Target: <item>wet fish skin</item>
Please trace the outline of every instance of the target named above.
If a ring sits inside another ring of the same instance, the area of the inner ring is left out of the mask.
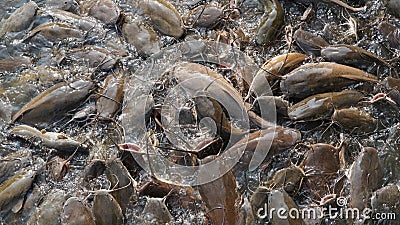
[[[182,36],[184,32],[183,27],[181,23],[181,17],[175,7],[171,3],[166,0],[144,0],[139,2],[139,7],[143,10],[145,15],[149,16],[152,22],[154,27],[162,33],[166,35],[171,36],[178,38]]]
[[[298,209],[298,207],[292,198],[283,190],[272,190],[268,198],[268,210],[270,213],[272,209],[278,209],[285,208],[289,210],[292,209]],[[271,220],[272,224],[299,225],[305,224],[301,218],[292,218],[289,216],[286,218],[281,218],[278,214],[276,210],[275,210],[273,214],[271,216]]]
[[[37,8],[38,10],[38,5],[33,1],[29,1],[23,5],[14,12],[12,13],[8,19],[4,21],[2,26],[0,30],[0,37],[4,35],[5,33],[10,32],[18,32],[27,29],[32,22],[36,14]]]
[[[307,56],[304,54],[296,52],[291,52],[293,53],[282,54],[274,57],[264,63],[259,72],[261,72],[261,70],[270,72],[265,74],[267,78],[272,74],[275,75],[283,75],[287,73],[296,68],[296,67],[307,59]]]
[[[108,193],[104,191],[100,191],[95,194],[95,195],[92,209],[96,224],[97,225],[109,225],[111,224],[116,225],[120,225],[124,224],[123,214],[121,208],[117,202],[113,197],[113,196]]]
[[[308,120],[314,120],[323,119],[327,118],[332,115],[334,108],[339,109],[354,106],[364,97],[360,92],[353,90],[345,90],[340,92],[331,92],[313,95],[295,104],[288,108],[288,115],[290,119],[295,121]]]
[[[91,211],[90,210],[79,198],[75,197],[71,197],[65,202],[63,207],[63,211],[61,215],[62,224],[65,225],[95,225],[95,222]]]
[[[47,0],[46,3],[46,7],[50,9],[57,9],[65,11],[74,13],[78,13],[80,10],[79,4],[78,4],[76,0]]]
[[[301,133],[295,129],[278,126],[274,127],[271,127],[257,131],[252,133],[247,137],[245,137],[236,143],[230,148],[225,151],[232,152],[229,154],[240,154],[241,149],[244,147],[244,152],[238,162],[232,170],[236,173],[240,173],[240,171],[247,170],[253,159],[264,160],[263,156],[267,150],[267,153],[266,157],[271,158],[276,155],[286,150],[298,142],[301,138]]]
[[[265,110],[268,110],[272,108],[276,108],[276,114],[279,115],[286,117],[288,116],[288,114],[289,102],[282,97],[280,96],[263,96],[256,98],[253,104],[252,109],[256,112],[262,116],[264,116],[265,121],[266,120],[270,117],[272,116],[267,113],[267,115],[262,115],[261,111],[260,106]],[[269,121],[272,122],[274,121]]]
[[[26,169],[18,173],[4,182],[0,186],[0,214],[5,213],[11,210],[19,201],[23,200],[26,193],[32,185],[36,176],[36,171],[31,167],[27,167]]]
[[[360,210],[362,210],[368,206],[372,192],[378,188],[382,182],[382,177],[383,171],[379,161],[377,149],[370,147],[364,147],[350,168],[349,176],[350,188],[351,206]]]
[[[396,217],[400,212],[398,205],[400,198],[400,190],[398,182],[397,184],[388,185],[381,188],[373,192],[371,200],[371,205],[374,212],[385,213],[383,212],[390,213],[396,213]]]
[[[176,78],[180,84],[194,96],[199,93],[205,92],[205,94],[194,98],[198,115],[201,118],[208,117],[213,119],[218,126],[217,127],[218,131],[224,139],[232,138],[232,140],[239,140],[247,131],[242,129],[239,127],[234,125],[229,121],[228,116],[234,120],[243,120],[244,122],[243,116],[245,113],[244,103],[239,92],[223,78],[223,76],[207,67],[197,63],[182,63],[169,70],[168,71],[167,76]],[[228,111],[231,115],[226,114],[223,107],[229,107]]]
[[[71,83],[59,83],[41,93],[20,109],[12,118],[12,123],[19,122],[31,125],[39,125],[43,123],[50,123],[64,117],[64,113],[80,105],[89,95],[94,85],[92,81],[79,80]]]
[[[350,85],[359,83],[360,82],[372,82],[374,83],[378,81],[377,77],[361,70],[351,67],[335,63],[327,62],[321,62],[319,63],[308,63],[301,66],[282,77],[280,84],[281,89],[284,94],[289,97],[302,98],[315,94],[332,91],[344,88]]]
[[[378,25],[378,29],[381,34],[386,37],[387,37],[388,42],[389,40],[390,47],[398,49],[400,49],[400,29],[396,27],[396,26],[385,21],[383,21]]]
[[[340,167],[339,155],[339,150],[335,147],[329,144],[321,143],[310,145],[310,149],[306,153],[305,157],[300,166],[305,171],[309,169],[312,169],[321,173],[333,173],[338,171]]]
[[[229,171],[221,177],[211,182],[204,184],[198,186],[199,192],[202,199],[205,203],[206,207],[210,210],[210,218],[214,225],[232,224],[236,224],[240,216],[239,213],[239,209],[235,203],[238,198],[239,198],[239,194],[236,189],[236,180],[234,175],[232,171]]]
[[[82,14],[87,14],[101,21],[108,26],[112,26],[116,24],[120,16],[121,12],[121,10],[115,2],[111,0],[93,0],[89,1],[82,1],[81,4],[82,11],[86,11]]]
[[[302,30],[303,29],[300,29],[296,30],[293,37],[295,41],[295,42],[304,52],[314,56],[320,56],[321,52],[321,49],[324,47],[329,46],[329,43],[321,37],[317,36],[310,32]]]
[[[21,41],[22,42],[28,42],[33,37],[36,35],[41,35],[47,40],[51,42],[57,42],[72,38],[77,40],[79,41],[83,41],[85,37],[85,32],[82,30],[78,28],[73,25],[56,22],[50,22],[48,23],[42,24],[36,27],[27,34]]]
[[[300,190],[300,186],[302,181],[305,176],[304,171],[299,167],[295,166],[291,166],[277,171],[271,180],[267,182],[270,187],[274,189],[279,189],[283,188],[286,192],[292,196],[294,196],[295,193]]]
[[[21,68],[27,67],[31,65],[32,61],[31,58],[23,56],[19,56],[21,57],[13,57],[2,59],[0,61],[0,71],[4,71],[13,72],[17,71]]]
[[[283,24],[284,20],[284,14],[282,6],[278,0],[262,0],[260,1],[264,6],[265,12],[261,21],[258,27],[255,35],[256,35],[255,39],[257,44],[264,45],[269,43],[276,38],[276,34],[280,29]]]
[[[129,17],[130,16],[125,16],[125,21],[122,27],[122,31],[124,36],[128,43],[132,44],[136,49],[138,53],[146,56],[149,56],[160,51],[161,47],[161,43],[160,38],[157,34],[151,27],[139,20],[135,20]]]
[[[56,149],[63,152],[73,152],[77,150],[86,154],[87,150],[86,146],[72,139],[61,133],[51,132],[47,132],[44,130],[40,131],[33,127],[25,125],[19,125],[11,128],[10,133],[25,139],[29,141],[39,141],[43,146]]]
[[[212,4],[208,4],[206,5],[202,5],[190,10],[186,18],[184,18],[185,23],[192,26],[197,27],[211,28],[215,26],[220,20],[223,15],[223,12],[221,8],[213,5]]]
[[[147,215],[152,218],[151,220],[153,224],[164,224],[169,223],[174,220],[173,219],[173,218],[165,204],[165,199],[163,198],[157,198],[147,197],[147,201],[144,209],[143,212],[144,215]]]
[[[311,145],[306,153],[304,158],[299,167],[305,172],[306,176],[304,180],[304,185],[305,187],[313,198],[321,198],[325,196],[325,195],[338,193],[341,189],[342,182],[337,182],[338,173],[341,167],[343,166],[341,158],[341,151],[344,149],[339,149],[330,144],[322,143],[319,143]]]
[[[15,175],[16,172],[22,168],[28,166],[30,162],[29,161],[32,156],[30,151],[26,150],[22,150],[20,151],[14,152],[7,155],[3,157],[0,157],[0,175],[1,173],[0,180],[0,184],[2,183],[9,178]]]
[[[321,1],[323,2],[334,3],[342,7],[350,10],[354,12],[365,11],[367,6],[361,7],[356,8],[351,6],[340,0],[323,0]],[[296,2],[299,2],[307,4],[313,3],[317,4],[317,3],[321,2],[320,0],[296,0]]]
[[[384,60],[378,56],[368,51],[356,46],[347,45],[343,44],[337,45],[332,45],[322,48],[321,52],[321,56],[328,61],[353,66],[361,69],[370,67],[374,63],[384,66],[388,68],[392,68],[393,67]]]
[[[104,87],[100,93],[101,96],[98,99],[96,103],[96,109],[98,116],[102,119],[112,119],[121,109],[124,95],[125,75],[121,72],[114,75],[110,75],[106,78]]]
[[[72,59],[81,60],[83,59],[85,62],[85,67],[88,62],[88,66],[92,68],[97,68],[103,71],[109,71],[114,68],[118,60],[118,58],[105,48],[102,48],[94,46],[83,46],[85,47],[72,49],[71,50],[69,54]]]
[[[108,161],[106,164],[106,168],[105,173],[112,186],[116,189],[120,188],[120,190],[116,190],[110,193],[118,203],[123,211],[124,211],[128,208],[129,204],[137,200],[136,181],[132,177],[125,166],[123,164],[119,158]]]
[[[282,76],[293,70],[306,60],[307,56],[303,54],[299,53],[288,53],[286,54],[278,55],[265,62],[258,71],[253,79],[248,92],[246,99],[250,97],[253,93],[257,97],[268,96],[266,95],[271,95],[270,85],[271,87],[276,81],[280,80]]]
[[[61,225],[61,215],[63,208],[64,203],[68,197],[64,190],[57,189],[52,189],[44,198],[33,214],[32,214],[27,222],[27,225],[46,225],[48,224]]]
[[[340,126],[349,131],[360,133],[366,133],[374,131],[377,127],[377,120],[373,118],[370,114],[364,111],[356,109],[357,108],[350,108],[346,109],[342,109],[336,110],[335,111],[332,116],[332,121],[333,121],[337,122]]]

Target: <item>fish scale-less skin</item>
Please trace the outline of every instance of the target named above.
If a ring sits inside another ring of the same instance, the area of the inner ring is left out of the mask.
[[[63,112],[64,113],[80,105],[88,96],[94,84],[90,81],[79,80],[69,84],[67,83],[61,83],[57,84],[43,92],[39,95],[34,98],[28,103],[19,110],[12,118],[12,122],[21,122],[32,125],[36,124],[45,123],[51,122],[63,117]]]
[[[359,92],[354,90],[345,90],[340,92],[331,92],[313,95],[295,104],[288,109],[288,115],[290,119],[298,121],[299,120],[312,120],[323,119],[329,117],[332,113],[335,108],[338,109],[345,107],[355,106],[364,96]]]
[[[65,203],[63,208],[62,219],[62,224],[69,225],[95,225],[94,219],[92,214],[89,208],[82,203],[79,199],[75,197],[70,197]]]
[[[8,210],[14,206],[19,199],[19,198],[23,198],[25,193],[26,193],[31,186],[35,178],[36,172],[30,168],[30,170],[23,171],[15,175],[6,181],[1,184],[0,189],[0,212],[5,211],[3,210]]]
[[[37,4],[33,1],[29,1],[22,6],[18,9],[5,21],[4,21],[3,25],[0,30],[0,36],[1,36],[7,32],[16,32],[21,31],[27,29],[32,22],[36,13],[36,11],[38,8]]]
[[[256,43],[260,45],[268,44],[270,42],[275,38],[277,33],[280,29],[284,21],[284,15],[282,7],[278,0],[264,0],[260,2],[262,2],[264,6],[265,10],[265,11],[264,15],[255,35],[256,35]]]
[[[178,12],[172,4],[167,1],[163,0],[144,0],[140,2],[140,6],[144,10],[145,14],[149,16],[153,23],[155,28],[165,35],[172,36],[176,38],[181,37],[184,31],[181,22],[181,18]]]
[[[11,129],[10,133],[25,139],[32,142],[39,141],[41,145],[46,146],[44,147],[52,148],[56,149],[60,151],[71,152],[78,150],[86,152],[87,149],[80,143],[68,137],[61,133],[51,132],[47,132],[44,130],[40,131],[33,127],[25,125],[19,125]]]
[[[100,192],[95,195],[92,209],[94,217],[95,217],[96,225],[120,225],[124,224],[123,216],[121,208],[115,199],[109,194],[105,192]]]
[[[61,215],[63,208],[64,203],[67,199],[67,195],[64,190],[56,189],[52,189],[44,198],[40,205],[36,209],[36,210],[30,217],[26,225],[49,225],[47,224],[61,225]]]
[[[302,98],[315,94],[332,91],[344,88],[350,85],[362,82],[376,82],[379,80],[376,76],[355,68],[335,63],[325,62],[318,63],[310,63],[302,65],[288,74],[282,77],[282,81],[280,82],[280,86],[283,93],[289,97]]]
[[[111,75],[106,78],[105,82],[105,86],[102,92],[100,94],[103,96],[100,96],[96,103],[96,110],[100,118],[101,119],[105,118],[106,119],[113,118],[118,111],[122,108],[123,97],[124,93],[123,93],[125,78],[123,74],[117,74],[115,75]]]
[[[350,186],[351,206],[358,209],[362,210],[368,206],[370,196],[372,191],[376,190],[382,182],[382,169],[379,162],[378,153],[376,149],[371,147],[365,147],[356,159],[352,165],[350,169]]]

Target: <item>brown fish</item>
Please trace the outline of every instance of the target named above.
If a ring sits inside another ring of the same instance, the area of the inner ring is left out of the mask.
[[[261,130],[252,133],[247,137],[245,137],[230,148],[226,150],[232,154],[240,154],[240,150],[241,152],[244,147],[244,152],[238,163],[235,166],[233,170],[237,172],[248,169],[253,170],[257,168],[262,162],[266,157],[270,158],[286,150],[298,142],[301,138],[301,133],[295,129],[277,126]]]
[[[327,41],[320,37],[313,34],[313,33],[299,29],[297,30],[296,30],[293,37],[295,41],[296,44],[306,53],[310,54],[314,56],[320,56],[320,52],[322,48],[328,46],[329,44]]]
[[[314,95],[307,98],[299,102],[292,106],[288,110],[288,115],[290,119],[298,121],[299,120],[310,120],[323,119],[331,116],[334,109],[338,109],[353,106],[357,104],[364,96],[359,92],[354,90],[345,90],[340,92],[331,92]]]
[[[340,158],[340,151],[335,147],[329,144],[319,143],[311,145],[309,150],[306,153],[304,159],[300,165],[300,166],[304,171],[306,175],[304,181],[306,187],[310,193],[314,196],[321,198],[325,195],[330,194],[337,191],[336,184],[336,180],[338,176],[338,172],[342,165]]]
[[[340,126],[347,130],[351,131],[355,131],[359,133],[371,132],[375,130],[377,127],[377,120],[373,118],[370,114],[364,111],[360,110],[356,108],[350,108],[346,109],[341,109],[335,110],[335,111],[332,116],[332,121],[333,121],[337,122]]]
[[[10,133],[27,140],[33,142],[38,141],[41,145],[49,148],[53,148],[63,152],[69,152],[71,153],[77,150],[87,153],[87,146],[79,142],[72,139],[64,134],[60,133],[52,132],[48,132],[44,129],[40,131],[33,127],[25,125],[19,125],[11,128]]]
[[[284,14],[282,6],[278,0],[264,0],[259,2],[263,4],[265,12],[257,29],[255,36],[256,44],[263,45],[267,44],[276,38],[276,33],[280,30],[284,20]]]
[[[0,213],[6,211],[10,211],[14,208],[19,204],[23,205],[23,200],[26,193],[30,188],[36,176],[37,171],[34,171],[32,167],[27,167],[26,169],[18,173],[4,182],[0,186]]]
[[[343,44],[338,45],[332,45],[322,48],[321,52],[321,56],[328,61],[339,63],[356,67],[361,69],[370,67],[372,64],[376,63],[391,69],[394,68],[384,60],[378,56],[368,51],[356,46],[347,45]]]
[[[213,224],[217,225],[221,225],[230,224],[234,225],[239,218],[239,209],[235,201],[239,198],[239,194],[236,189],[236,180],[234,175],[232,171],[227,172],[221,177],[211,182],[204,184],[198,186],[199,193],[206,206],[209,211],[208,214]]]
[[[71,50],[69,54],[71,56],[69,57],[78,61],[80,60],[84,60],[84,65],[93,68],[97,68],[103,71],[109,71],[114,68],[114,67],[117,62],[118,61],[117,56],[113,55],[110,51],[105,48],[102,48],[94,46],[83,46],[85,47],[72,49]]]
[[[268,212],[272,212],[272,215],[270,215],[271,220],[272,224],[299,225],[303,225],[304,223],[301,217],[297,218],[293,218],[290,216],[288,216],[290,211],[291,210],[295,209],[299,210],[298,207],[292,198],[283,190],[274,190],[269,194],[268,201]],[[287,209],[283,216],[279,209]],[[262,216],[261,212],[258,214]],[[286,217],[285,219],[285,215],[286,213]]]
[[[196,110],[199,118],[203,118],[208,117],[214,120],[217,126],[218,132],[224,139],[230,138],[237,141],[244,135],[247,131],[231,123],[230,120],[234,120],[238,122],[245,120],[244,116],[246,112],[242,98],[238,91],[224,79],[222,75],[201,64],[193,63],[182,63],[169,70],[165,73],[166,76],[176,78],[180,86],[184,88],[187,93],[191,93],[191,96],[199,96],[193,98],[196,105]],[[229,113],[225,114],[224,110],[225,110]]]
[[[107,162],[105,171],[106,175],[112,186],[116,189],[111,192],[111,194],[121,207],[122,210],[126,210],[129,204],[136,200],[137,195],[136,192],[136,182],[131,176],[127,169],[119,159],[114,159]]]
[[[160,225],[169,223],[174,220],[173,219],[173,218],[165,204],[165,199],[163,198],[156,198],[148,197],[147,200],[143,213],[151,222],[151,224]]]
[[[105,85],[101,92],[99,97],[96,103],[96,109],[98,116],[102,119],[111,119],[121,110],[122,106],[123,98],[124,94],[123,89],[124,91],[125,78],[122,72],[114,75],[109,75],[105,80]]]
[[[356,8],[351,6],[340,0],[321,0],[324,2],[328,2],[334,3],[342,7],[350,10],[354,12],[364,11],[368,8],[365,7],[367,6],[361,7]],[[319,0],[296,0],[297,2],[308,3],[317,3],[322,2]]]
[[[28,124],[36,124],[47,123],[52,122],[64,117],[64,113],[68,111],[73,109],[78,106],[89,96],[90,92],[94,85],[91,81],[80,80],[70,83],[59,83],[48,89],[37,96],[19,110],[12,118],[12,122],[20,122]]]
[[[258,97],[267,95],[271,95],[270,85],[271,87],[276,81],[280,80],[283,75],[291,71],[297,67],[303,62],[304,62],[307,56],[303,54],[299,53],[288,53],[286,54],[279,55],[272,58],[263,64],[255,76],[250,86],[248,96],[247,94],[246,99],[250,97],[250,95],[254,93]]]
[[[122,29],[123,34],[128,43],[132,44],[135,47],[139,54],[149,56],[160,51],[161,47],[161,43],[160,39],[155,31],[150,27],[144,23],[140,20],[133,20],[130,16],[126,16]]]
[[[47,224],[61,224],[61,216],[64,204],[67,198],[67,195],[65,191],[58,189],[51,189],[49,193],[43,198],[43,200],[30,217],[26,224],[28,225]]]
[[[83,12],[82,14],[91,16],[101,21],[105,24],[109,26],[112,26],[116,24],[120,16],[121,10],[115,2],[111,0],[91,0],[89,1],[81,1],[81,8]]]
[[[79,199],[76,197],[71,197],[66,201],[64,205],[62,214],[61,216],[62,224],[69,225],[95,225],[95,222],[92,213],[88,207]]]
[[[57,42],[62,41],[66,39],[73,38],[79,40],[84,40],[85,36],[85,32],[72,25],[54,22],[52,22],[48,23],[42,24],[36,27],[28,33],[26,37],[21,41],[24,42],[36,35],[40,34],[41,35],[49,41],[53,42]]]
[[[192,10],[189,11],[189,15],[185,18],[185,22],[187,25],[191,25],[196,27],[200,27],[211,28],[217,24],[220,20],[223,15],[223,10],[220,8],[211,4],[206,4],[208,5],[202,5],[197,7]]]
[[[360,82],[376,82],[379,80],[376,76],[355,68],[335,63],[325,62],[321,62],[319,63],[310,63],[302,65],[288,74],[282,77],[282,80],[280,84],[281,89],[288,97],[303,98],[315,94],[341,89],[350,85],[359,83]]]
[[[37,4],[33,1],[29,1],[23,5],[15,11],[3,22],[1,23],[3,24],[0,30],[0,37],[4,35],[7,32],[16,32],[21,31],[27,29],[32,22],[36,14],[36,12],[38,8]]]
[[[386,213],[386,215],[391,215],[387,213],[391,213],[394,220],[393,213],[395,213],[395,217],[396,216],[400,214],[400,209],[398,205],[400,201],[400,189],[399,184],[391,184],[393,185],[388,185],[381,188],[375,191],[372,196],[371,200],[371,204],[372,208],[375,213]]]
[[[123,213],[121,208],[117,202],[113,197],[113,196],[108,193],[104,191],[100,191],[95,194],[92,209],[96,224],[97,225],[109,225],[111,224],[116,225],[120,225],[124,224],[124,220]]]
[[[28,57],[22,56],[18,56],[20,57],[13,57],[2,59],[0,61],[0,71],[5,71],[14,72],[22,68],[30,66],[32,64],[32,60]]]
[[[400,49],[400,29],[394,25],[389,23],[385,21],[383,21],[378,25],[378,29],[380,33],[384,36],[389,43],[392,48]]]
[[[176,9],[171,3],[166,0],[143,0],[145,1],[140,1],[139,6],[144,12],[148,16],[149,16],[151,20],[154,25],[155,29],[159,30],[161,33],[178,38],[182,36],[184,31],[181,21],[181,17]]]
[[[294,196],[294,194],[300,190],[300,187],[305,176],[305,174],[303,170],[299,167],[295,166],[290,166],[292,167],[285,168],[277,171],[274,175],[272,179],[267,182],[267,185],[272,189],[281,189],[283,188],[286,192],[292,196]]]
[[[350,186],[350,193],[351,201],[350,203],[353,208],[357,208],[361,210],[368,206],[372,192],[378,188],[382,182],[382,178],[383,172],[382,168],[379,162],[378,153],[376,149],[371,147],[365,147],[358,156],[350,168],[349,178]]]

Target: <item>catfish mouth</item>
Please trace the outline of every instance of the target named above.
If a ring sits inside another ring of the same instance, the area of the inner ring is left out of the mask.
[[[133,143],[121,143],[123,144],[118,144],[119,149],[123,151],[128,151],[138,153],[144,153],[142,152],[140,147]]]

